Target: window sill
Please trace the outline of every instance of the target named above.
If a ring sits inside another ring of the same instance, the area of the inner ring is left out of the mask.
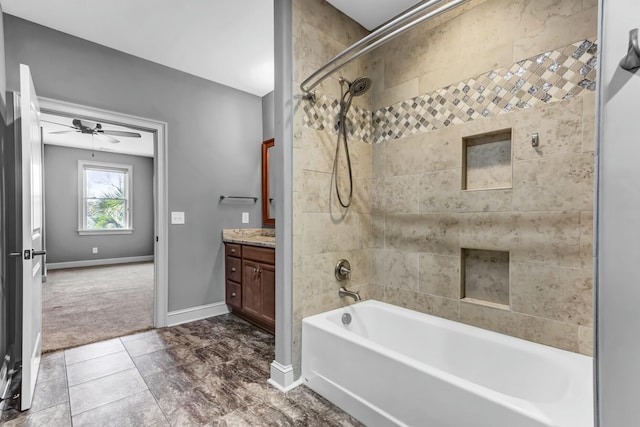
[[[134,230],[132,229],[108,229],[90,230],[86,230],[80,229],[82,230],[77,230],[79,235],[119,235],[132,234]]]

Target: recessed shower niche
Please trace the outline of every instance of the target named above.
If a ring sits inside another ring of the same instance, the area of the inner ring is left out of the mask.
[[[512,166],[511,157],[512,133],[511,129],[506,129],[484,134],[471,136],[463,138],[462,181],[462,190],[474,190],[512,188]]]
[[[464,299],[470,299],[474,302],[489,303],[508,309],[510,300],[509,291],[509,251],[503,251],[485,250],[471,249],[462,249],[462,290]]]

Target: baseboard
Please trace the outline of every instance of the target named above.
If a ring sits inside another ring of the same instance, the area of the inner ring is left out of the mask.
[[[167,316],[167,326],[174,326],[185,323],[203,319],[205,318],[217,316],[229,313],[228,307],[225,302],[219,302],[190,308],[186,309],[169,312]]]
[[[71,268],[86,267],[121,264],[152,261],[154,260],[154,255],[149,255],[147,256],[126,257],[120,258],[112,258],[104,259],[86,260],[65,262],[53,263],[46,263],[47,270],[64,269]]]
[[[271,364],[270,372],[271,376],[267,382],[274,387],[284,393],[285,393],[293,389],[302,384],[302,378],[300,378],[296,381],[294,381],[294,373],[292,365],[285,366],[274,360]]]

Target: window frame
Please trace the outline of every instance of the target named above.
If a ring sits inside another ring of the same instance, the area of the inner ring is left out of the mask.
[[[78,160],[78,231],[79,235],[100,235],[133,234],[133,194],[132,187],[133,175],[133,165],[99,162],[84,160]],[[106,171],[120,173],[125,173],[125,198],[125,219],[126,227],[122,228],[117,228],[87,229],[87,206],[86,201],[87,191],[86,170]]]

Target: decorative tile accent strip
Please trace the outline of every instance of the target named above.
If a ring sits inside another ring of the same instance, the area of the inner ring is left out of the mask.
[[[586,91],[594,91],[596,87],[597,43],[585,39],[560,49],[553,50],[518,62],[507,68],[496,69],[484,74],[378,110],[373,113],[353,105],[348,115],[348,134],[363,141],[376,143],[451,126],[490,116],[528,108],[540,103],[554,102],[579,96]],[[322,95],[315,103],[303,101],[304,125],[319,130],[331,129],[335,132],[338,128],[339,101]]]
[[[502,114],[515,110],[529,108],[539,103],[548,103],[580,96],[585,90],[594,91],[596,87],[597,44],[586,39],[558,50],[554,50],[518,62],[507,68],[493,70],[476,78],[472,78],[381,109],[374,113],[373,122],[375,143],[463,123],[492,115]]]
[[[340,110],[339,100],[331,99],[322,94],[314,103],[304,101],[303,106],[304,113],[303,120],[303,125],[319,130],[332,129],[336,133],[339,127],[338,118]],[[371,142],[372,136],[371,114],[368,110],[352,105],[347,115],[347,128],[348,136],[357,138],[365,142]]]

